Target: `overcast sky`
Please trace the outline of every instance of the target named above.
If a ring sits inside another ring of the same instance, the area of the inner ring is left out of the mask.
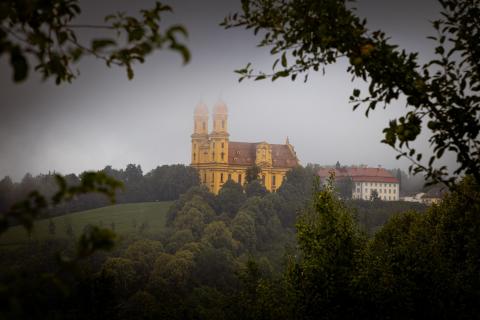
[[[175,13],[169,16],[168,22],[185,24],[189,32],[188,46],[192,54],[192,61],[187,65],[182,67],[180,55],[164,50],[148,57],[145,64],[135,66],[135,79],[129,82],[123,69],[108,69],[102,62],[87,58],[80,63],[81,76],[71,84],[56,86],[51,81],[43,82],[33,73],[25,83],[13,85],[7,57],[0,57],[0,177],[9,175],[18,182],[27,171],[35,174],[56,171],[63,173],[78,173],[85,170],[100,169],[107,165],[122,169],[129,163],[140,164],[145,173],[159,165],[179,163],[190,164],[190,136],[193,126],[192,113],[197,103],[203,101],[211,108],[221,98],[229,108],[230,139],[234,141],[284,143],[287,135],[294,146],[301,163],[334,164],[337,160],[344,164],[364,164],[375,166],[407,168],[409,162],[395,160],[396,152],[380,142],[383,137],[382,130],[390,119],[400,116],[405,110],[401,103],[376,111],[367,119],[362,111],[353,112],[348,100],[353,88],[362,84],[351,83],[344,62],[328,67],[326,75],[311,74],[309,82],[285,80],[256,82],[246,80],[240,83],[233,71],[252,61],[257,69],[270,70],[273,59],[265,48],[256,48],[257,40],[250,31],[236,29],[224,30],[218,25],[225,15],[236,10],[240,0],[201,1],[197,0],[167,2],[174,7]],[[438,16],[439,7],[435,1],[358,0],[359,15],[367,17],[369,29],[381,28],[391,36],[393,41],[410,51],[419,51],[423,60],[431,58],[433,43],[425,37],[433,33],[429,21]],[[104,15],[119,10],[132,12],[143,7],[150,7],[154,1],[115,0],[105,1],[80,1],[83,8],[82,22],[100,23]],[[428,143],[421,143],[423,149]]]

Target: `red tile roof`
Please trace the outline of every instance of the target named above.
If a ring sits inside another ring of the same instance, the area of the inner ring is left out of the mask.
[[[256,156],[256,146],[260,143],[235,142],[229,141],[228,159],[228,163],[232,165],[242,165],[251,166],[255,164]],[[272,152],[272,162],[273,167],[281,167],[292,168],[298,166],[298,160],[288,145],[274,144],[270,144]]]
[[[352,167],[346,167],[342,168],[323,168],[319,169],[317,173],[321,178],[325,178],[329,176],[331,171],[335,172],[335,178],[343,178],[350,177],[353,181],[358,182],[372,182],[395,183],[399,183],[398,179],[393,176],[386,170],[382,168],[374,168]]]

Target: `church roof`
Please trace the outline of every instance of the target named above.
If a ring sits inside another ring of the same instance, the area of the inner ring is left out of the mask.
[[[353,167],[345,167],[341,168],[323,168],[319,169],[317,173],[321,178],[325,178],[329,176],[331,171],[335,172],[335,178],[343,178],[350,177],[353,181],[358,182],[371,182],[394,183],[399,183],[398,179],[394,177],[391,173],[386,170],[382,168],[375,168]]]
[[[256,148],[259,143],[235,142],[230,141],[228,147],[228,163],[232,165],[242,165],[251,166],[255,164],[256,156]],[[290,168],[296,167],[298,164],[298,160],[292,150],[288,145],[280,144],[269,144],[272,151],[272,163],[273,167]]]

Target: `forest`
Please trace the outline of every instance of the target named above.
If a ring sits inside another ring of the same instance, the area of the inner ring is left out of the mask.
[[[405,203],[397,203],[361,201],[367,203],[380,203],[376,210],[385,214],[368,215],[369,221],[347,201],[340,200],[333,180],[321,187],[316,182],[313,166],[297,168],[289,172],[285,182],[277,193],[268,193],[255,178],[244,187],[229,180],[216,197],[202,186],[193,186],[178,198],[168,210],[166,229],[134,233],[117,238],[109,250],[85,254],[82,243],[96,246],[93,230],[84,230],[91,239],[82,236],[77,244],[74,238],[29,243],[22,246],[5,247],[1,250],[2,280],[9,295],[3,297],[6,318],[87,318],[152,319],[157,318],[190,319],[232,318],[273,319],[282,316],[289,318],[356,318],[415,317],[421,311],[431,315],[473,317],[475,310],[473,303],[461,300],[466,297],[477,298],[464,290],[475,287],[477,277],[478,216],[471,214],[478,208],[467,205],[468,197],[479,192],[472,179],[465,179],[458,192],[449,194],[441,205],[430,207],[405,207]],[[455,235],[455,251],[451,251],[450,238]],[[458,310],[458,303],[464,304],[465,310]],[[378,308],[377,302],[382,300],[382,308]]]

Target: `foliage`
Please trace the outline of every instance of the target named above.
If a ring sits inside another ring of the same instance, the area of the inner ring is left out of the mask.
[[[362,260],[365,243],[365,240],[356,223],[353,214],[337,199],[333,190],[333,179],[323,190],[316,193],[312,201],[312,208],[304,213],[299,219],[297,226],[297,235],[298,245],[302,255],[299,261],[290,266],[287,275],[289,284],[293,291],[293,302],[297,307],[296,313],[300,313],[302,318],[311,319],[324,318],[328,319],[335,318],[343,319],[351,314],[355,295],[355,291],[352,285],[356,270]]]
[[[29,62],[34,61],[34,70],[42,74],[44,79],[54,77],[56,84],[71,82],[80,72],[74,69],[76,63],[85,56],[92,56],[105,62],[108,67],[115,65],[126,69],[128,78],[132,79],[134,74],[132,65],[137,62],[143,63],[146,56],[158,49],[165,48],[178,52],[182,57],[185,64],[191,59],[189,52],[185,45],[178,40],[179,35],[186,37],[188,32],[182,25],[172,25],[166,28],[160,28],[161,15],[173,9],[156,1],[154,8],[144,9],[139,12],[140,17],[130,16],[122,12],[112,14],[105,16],[103,24],[79,24],[74,21],[81,15],[81,8],[78,0],[66,0],[44,1],[31,0],[19,1],[9,0],[0,2],[0,55],[9,55],[11,66],[13,70],[13,81],[20,82],[27,78],[31,67]],[[88,39],[82,31],[95,31],[95,37]]]
[[[245,195],[242,186],[238,183],[237,183],[232,180],[228,180],[228,181],[224,183],[218,194],[217,199],[218,207],[221,213],[226,213],[230,216],[233,216],[238,210],[241,206],[245,199]]]
[[[249,250],[253,250],[256,246],[256,236],[255,221],[253,217],[247,212],[243,211],[239,211],[235,217],[232,222],[232,234],[233,238],[237,240]]]
[[[144,175],[140,165],[128,164],[125,169],[117,170],[108,165],[97,173],[110,177],[123,183],[123,189],[117,189],[115,196],[116,203],[124,203],[153,201],[176,200],[183,193],[193,186],[199,185],[199,180],[197,172],[194,168],[183,165],[167,165],[156,168]],[[9,177],[5,177],[0,183],[0,212],[4,212],[16,202],[24,199],[33,191],[37,191],[46,197],[53,197],[59,190],[56,180],[59,175],[55,173],[40,174],[35,177],[27,173],[20,183],[13,183]],[[108,199],[98,194],[85,192],[60,203],[50,206],[43,211],[42,216],[53,216],[105,206],[109,204]],[[78,176],[73,174],[63,176],[67,184],[73,186],[79,186],[82,175],[90,173],[83,173]]]
[[[245,179],[247,183],[251,183],[252,182],[260,179],[261,168],[258,166],[254,164],[254,165],[248,168],[247,167]]]
[[[369,235],[373,235],[377,231],[383,227],[394,215],[410,211],[415,211],[420,213],[424,213],[428,207],[424,204],[420,203],[403,201],[376,201],[354,200],[345,201],[345,205],[353,210],[356,218],[359,224]]]
[[[268,191],[262,183],[258,179],[247,183],[245,186],[245,193],[247,197],[252,197],[257,196],[262,197],[268,193]]]
[[[351,178],[352,177],[344,177],[340,178],[335,179],[335,188],[336,190],[339,194],[341,198],[347,200],[352,198],[352,193],[354,188],[354,184]]]
[[[293,228],[295,224],[297,215],[305,208],[310,200],[313,193],[313,187],[316,175],[316,167],[311,165],[304,167],[299,166],[288,171],[284,180],[281,186],[276,193],[280,196],[276,204],[277,210],[279,210],[279,218],[281,219],[283,226]]]
[[[477,302],[480,297],[480,256],[478,250],[480,243],[480,201],[480,188],[472,177],[467,177],[458,185],[458,190],[447,195],[441,204],[430,207],[425,214],[410,212],[396,216],[389,221],[382,230],[377,233],[370,246],[364,269],[359,278],[359,283],[364,289],[365,304],[370,315],[374,315],[378,318],[420,318],[425,317],[467,319],[477,317],[479,307]]]
[[[37,191],[31,191],[26,199],[13,205],[10,210],[5,213],[0,215],[0,234],[6,231],[11,225],[19,223],[29,231],[33,229],[33,221],[50,207],[57,205],[64,201],[68,201],[79,195],[93,192],[97,192],[105,195],[113,202],[116,190],[122,187],[121,183],[101,172],[86,172],[81,175],[80,180],[78,185],[68,186],[66,180],[63,176],[56,174],[54,176],[59,190],[49,199],[42,195]]]
[[[240,208],[230,217],[223,215],[218,204],[219,199],[201,187],[194,187],[172,205],[171,222],[162,233],[125,235],[112,253],[92,255],[72,263],[80,251],[74,246],[64,252],[61,266],[47,258],[62,245],[57,242],[28,244],[0,250],[0,272],[14,268],[30,275],[66,268],[80,272],[73,283],[67,281],[69,292],[66,296],[48,286],[41,287],[50,292],[35,309],[35,314],[55,316],[74,313],[77,318],[109,318],[130,319],[134,311],[148,318],[189,319],[276,319],[280,318],[291,319],[385,319],[424,318],[432,315],[441,318],[476,318],[480,288],[478,247],[480,230],[479,211],[480,188],[470,176],[439,204],[431,207],[424,213],[410,212],[397,214],[370,238],[366,238],[356,221],[364,212],[388,216],[394,211],[404,211],[410,207],[401,202],[343,201],[338,198],[332,180],[324,189],[312,191],[313,198],[297,221],[297,246],[288,238],[289,230],[280,224],[281,206],[286,200],[277,192],[261,197],[245,198]],[[25,306],[29,299],[13,295]],[[191,212],[202,219],[184,219]],[[298,179],[295,185],[301,189],[303,179]]]
[[[254,73],[250,63],[244,68],[236,71],[241,79],[248,78],[260,79],[290,77],[293,81],[302,73],[307,81],[309,71],[318,71],[342,58],[348,59],[349,64],[348,71],[354,79],[359,78],[369,83],[368,95],[361,97],[361,91],[356,88],[350,98],[355,110],[360,104],[367,103],[366,116],[380,104],[386,106],[404,96],[407,102],[407,111],[405,115],[390,122],[388,127],[384,129],[385,137],[384,142],[399,151],[398,157],[406,157],[412,161],[411,169],[414,173],[423,172],[431,180],[442,181],[452,186],[456,177],[469,173],[480,183],[480,96],[480,44],[479,37],[480,29],[479,0],[440,0],[442,18],[432,23],[437,35],[429,38],[436,42],[436,58],[420,67],[417,53],[408,53],[391,44],[385,32],[368,30],[366,19],[359,18],[348,0],[243,0],[242,12],[227,16],[222,24],[225,28],[238,27],[253,29],[255,35],[262,35],[258,46],[271,48],[270,53],[276,56],[272,74]],[[434,152],[427,163],[422,162],[422,154],[412,147],[412,142],[416,140],[425,121],[431,133],[430,141]],[[454,176],[449,177],[445,166],[435,167],[435,161],[442,158],[445,151],[454,152],[460,167],[455,169]]]

